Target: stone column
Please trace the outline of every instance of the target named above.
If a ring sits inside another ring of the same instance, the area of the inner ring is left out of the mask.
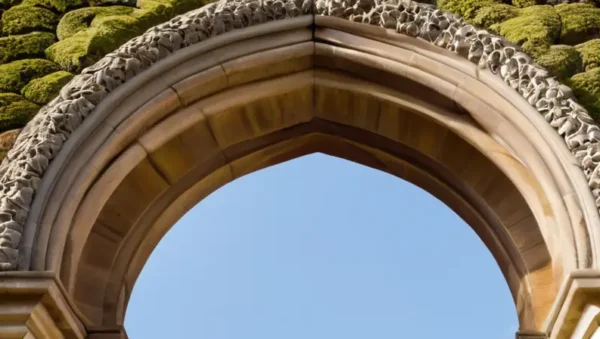
[[[65,295],[64,290],[52,272],[0,272],[0,339],[85,339],[87,334],[83,325],[75,314]]]

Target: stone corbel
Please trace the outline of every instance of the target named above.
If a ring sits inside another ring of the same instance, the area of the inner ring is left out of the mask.
[[[0,338],[7,339],[85,339],[87,335],[85,328],[73,311],[73,309],[69,303],[63,288],[57,281],[54,274],[49,272],[20,272],[0,272]]]
[[[546,325],[547,333],[549,333],[549,339],[590,339],[597,330],[600,333],[599,327],[600,323],[600,270],[580,270],[571,273],[561,288],[553,309]]]

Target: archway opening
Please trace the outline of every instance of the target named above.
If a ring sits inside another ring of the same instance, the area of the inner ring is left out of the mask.
[[[484,333],[491,339],[511,338],[518,327],[517,313],[507,284],[494,258],[472,229],[452,210],[424,190],[386,173],[342,159],[315,153],[254,172],[218,189],[189,211],[161,240],[142,271],[130,298],[125,325],[131,339],[190,335],[217,339],[236,338],[320,338],[341,337],[350,338],[415,336],[421,338],[437,338],[441,335],[474,338]]]

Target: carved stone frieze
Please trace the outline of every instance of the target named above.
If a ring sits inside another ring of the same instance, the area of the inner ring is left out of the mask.
[[[0,166],[0,270],[11,270],[16,268],[20,239],[35,193],[46,170],[70,135],[109,93],[158,61],[181,49],[226,32],[268,22],[304,15],[318,15],[338,17],[360,23],[381,26],[412,37],[423,39],[439,47],[455,52],[483,69],[487,68],[524,97],[564,139],[565,143],[580,163],[598,207],[600,206],[600,131],[583,107],[577,103],[571,90],[558,82],[517,47],[502,38],[468,24],[462,19],[428,5],[406,0],[221,0],[172,19],[152,28],[142,35],[131,40],[90,67],[85,69],[62,89],[59,96],[41,109],[20,134],[14,146]]]

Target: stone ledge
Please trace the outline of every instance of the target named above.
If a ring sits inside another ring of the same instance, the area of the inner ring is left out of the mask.
[[[58,281],[54,273],[48,272],[0,272],[0,338],[52,338],[81,339],[86,338],[86,330],[73,311],[70,305],[63,287]]]
[[[585,269],[572,272],[567,278],[560,290],[553,308],[546,324],[546,332],[550,334],[549,339],[589,338],[586,336],[574,336],[576,332],[580,334],[585,333],[593,333],[598,327],[598,323],[594,321],[587,321],[585,314],[590,313],[589,307],[600,305],[600,270]]]

